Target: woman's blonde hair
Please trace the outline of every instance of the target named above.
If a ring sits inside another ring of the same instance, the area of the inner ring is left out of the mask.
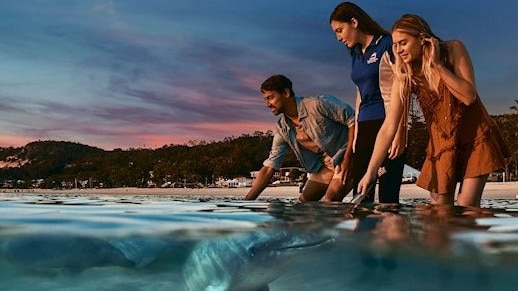
[[[434,34],[426,21],[418,15],[410,14],[405,14],[395,22],[392,28],[392,32],[397,31],[408,34],[417,38],[428,38],[432,37],[438,39],[442,50],[442,40]],[[405,64],[399,55],[395,53],[396,60],[395,67],[395,76],[401,81],[400,91],[401,97],[403,102],[410,97],[411,93],[412,78],[413,72],[410,64]],[[432,73],[431,64],[432,60],[431,55],[431,46],[427,44],[423,46],[422,53],[422,64],[421,71],[430,88],[436,92],[438,92],[438,77]]]

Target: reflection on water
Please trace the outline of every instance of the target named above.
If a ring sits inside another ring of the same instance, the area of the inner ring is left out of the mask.
[[[440,207],[427,205],[425,199],[404,199],[400,205],[361,205],[355,208],[348,203],[298,203],[292,199],[243,201],[232,198],[153,196],[88,196],[19,194],[0,196],[0,290],[7,290],[177,290],[459,290],[513,290],[518,282],[518,202],[514,200],[483,200],[482,208]]]

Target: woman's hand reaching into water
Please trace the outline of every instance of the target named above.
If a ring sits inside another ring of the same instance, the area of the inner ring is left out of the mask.
[[[371,173],[367,172],[362,178],[358,184],[357,192],[358,190],[358,195],[365,195],[368,189],[371,184],[376,182],[377,177],[377,173]]]

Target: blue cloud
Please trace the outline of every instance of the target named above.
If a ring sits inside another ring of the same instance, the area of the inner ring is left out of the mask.
[[[220,0],[216,1],[183,0],[117,1],[104,0],[88,1],[31,1],[31,5],[12,0],[5,0],[0,5],[2,41],[0,45],[0,96],[1,132],[33,139],[65,139],[107,148],[136,147],[156,141],[166,143],[186,141],[190,139],[216,139],[238,134],[236,124],[257,125],[257,130],[269,129],[275,119],[262,103],[258,88],[261,82],[271,74],[284,73],[293,80],[296,93],[300,95],[330,93],[350,103],[354,102],[355,87],[350,78],[350,58],[344,46],[336,41],[328,22],[329,14],[338,2],[327,0],[301,3],[295,0],[259,1]],[[447,39],[458,38],[465,42],[472,57],[478,82],[477,86],[490,112],[496,114],[506,112],[518,93],[515,85],[517,61],[510,56],[518,49],[518,41],[513,38],[515,27],[514,11],[518,11],[518,3],[512,2],[505,5],[483,4],[467,0],[440,3],[400,0],[384,2],[366,1],[359,4],[388,30],[395,19],[407,12],[422,14],[437,33]]]

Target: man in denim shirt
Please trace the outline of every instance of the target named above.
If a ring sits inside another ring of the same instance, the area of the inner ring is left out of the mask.
[[[302,165],[309,174],[308,180],[299,198],[300,201],[317,201],[324,197],[324,201],[341,201],[352,188],[352,184],[347,179],[352,153],[352,142],[347,142],[353,140],[355,114],[351,106],[330,95],[320,95],[316,97],[296,97],[292,88],[292,82],[286,77],[282,75],[274,75],[265,80],[261,86],[261,92],[266,105],[274,115],[282,114],[277,124],[269,156],[265,161],[245,199],[250,200],[255,200],[268,185],[276,170],[280,168],[288,149],[291,148]]]

